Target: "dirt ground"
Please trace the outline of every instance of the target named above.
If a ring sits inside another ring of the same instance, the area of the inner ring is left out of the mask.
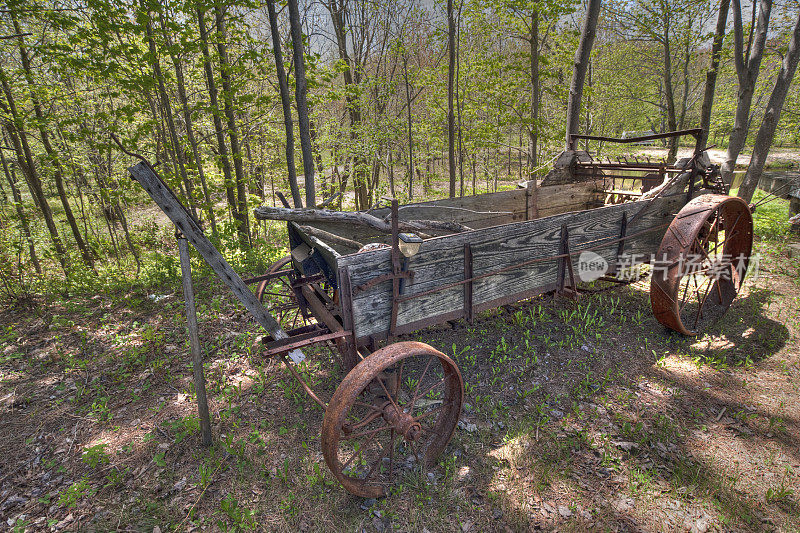
[[[18,303],[0,311],[0,527],[23,531],[456,531],[799,531],[800,519],[800,260],[784,257],[785,240],[757,243],[761,265],[722,320],[703,336],[689,339],[664,330],[649,313],[648,280],[614,291],[584,296],[577,302],[544,296],[484,314],[472,325],[462,322],[423,331],[413,336],[454,357],[464,377],[467,403],[453,439],[430,476],[409,472],[386,499],[366,500],[351,496],[335,484],[322,459],[318,440],[324,412],[306,397],[281,363],[259,357],[254,324],[216,280],[197,280],[199,312],[214,436],[213,447],[201,448],[179,283],[157,290]],[[343,377],[337,359],[323,348],[301,370],[323,397],[329,398]]]

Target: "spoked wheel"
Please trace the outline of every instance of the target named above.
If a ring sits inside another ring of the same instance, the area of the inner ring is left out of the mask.
[[[697,197],[684,206],[671,223],[662,241],[656,257],[650,292],[653,313],[660,323],[685,335],[696,335],[723,315],[739,291],[748,266],[752,247],[753,227],[752,216],[748,206],[741,198],[710,194]]]
[[[350,371],[335,392],[326,411],[322,428],[322,450],[326,462],[336,478],[349,492],[362,497],[382,497],[397,478],[411,472],[430,468],[449,442],[459,418],[463,400],[463,382],[457,366],[449,357],[425,344],[417,342],[400,342],[383,348],[371,354]]]
[[[256,296],[284,329],[289,330],[305,325],[306,319],[298,305],[297,296],[292,287],[293,273],[288,273],[283,276],[259,282],[256,291]],[[273,263],[268,269],[266,274],[274,274],[291,268],[292,256],[286,256]]]

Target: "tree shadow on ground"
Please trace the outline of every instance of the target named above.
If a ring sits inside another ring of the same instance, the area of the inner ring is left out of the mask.
[[[749,401],[748,383],[767,363],[768,359],[785,348],[791,337],[789,329],[768,315],[772,291],[752,287],[736,301],[723,320],[699,338],[685,338],[662,329],[652,320],[656,334],[653,353],[668,353],[686,373],[672,372],[664,359],[622,349],[615,355],[624,371],[618,380],[587,395],[572,395],[559,406],[566,414],[541,424],[542,417],[530,416],[506,434],[503,444],[491,448],[484,458],[496,472],[477,490],[490,493],[508,489],[501,497],[509,522],[523,529],[575,529],[610,527],[622,531],[637,531],[659,522],[665,530],[703,528],[717,520],[724,527],[765,530],[783,527],[780,522],[800,512],[793,494],[790,463],[800,463],[800,419],[783,416],[776,427],[772,412]],[[729,461],[758,461],[761,471],[773,475],[783,463],[764,466],[770,455],[787,458],[785,477],[776,476],[771,486],[744,474],[747,470],[733,468]],[[629,296],[632,309],[646,306],[646,295],[636,289]],[[642,505],[652,517],[649,526],[641,523]]]

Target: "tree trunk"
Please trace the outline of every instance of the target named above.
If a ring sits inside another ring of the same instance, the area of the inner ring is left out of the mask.
[[[41,276],[42,270],[35,247],[29,225],[28,219],[23,207],[21,195],[17,186],[14,170],[9,166],[2,150],[0,150],[0,160],[2,163],[2,167],[10,187],[12,194],[15,209],[21,225],[24,234],[29,246],[29,253],[36,272]]]
[[[784,57],[761,123],[757,134],[751,159],[746,175],[738,193],[741,198],[748,202],[750,201],[763,171],[768,153],[771,146],[788,90],[791,84],[800,59],[800,13],[795,24],[787,52]]]
[[[332,23],[334,28],[339,56],[344,64],[344,68],[342,73],[345,86],[345,96],[350,122],[350,135],[354,146],[358,146],[359,127],[361,123],[361,105],[358,97],[354,96],[358,83],[358,73],[354,76],[353,62],[347,50],[347,32],[345,27],[346,1],[329,0],[325,5],[331,14]],[[365,203],[367,194],[363,175],[364,171],[363,157],[357,152],[353,154],[350,171],[353,175],[353,183],[357,207]]]
[[[297,222],[336,222],[349,223],[368,227],[383,233],[391,233],[392,229],[390,218],[382,219],[370,214],[361,212],[340,212],[321,209],[292,209],[264,206],[254,208],[254,216],[259,219],[292,221]],[[419,232],[421,230],[427,230],[443,232],[458,232],[471,231],[469,227],[456,222],[429,220],[399,220],[399,230],[419,233],[422,238],[428,238]]]
[[[295,75],[295,96],[297,105],[299,130],[303,163],[305,188],[306,206],[311,207],[316,206],[315,195],[315,170],[310,133],[309,120],[309,114],[307,102],[307,83],[305,70],[304,53],[302,30],[297,0],[288,0],[292,41]]]
[[[677,131],[677,121],[674,94],[672,70],[672,61],[669,30],[670,31],[669,19],[665,18],[663,26],[663,40],[662,45],[664,65],[664,87],[667,110],[667,130],[672,131]],[[667,164],[672,164],[676,160],[678,145],[678,137],[673,137],[668,140],[669,148],[666,160]]]
[[[741,4],[741,0],[732,0],[734,19],[734,54],[735,64],[738,80],[737,105],[734,126],[730,134],[726,157],[721,167],[722,178],[727,183],[731,185],[737,159],[746,141],[749,123],[749,114],[755,87],[765,46],[772,4],[772,0],[759,0],[758,7],[758,17],[754,33],[748,45],[749,54],[746,58],[744,41]],[[754,3],[753,10],[757,9]]]
[[[449,197],[455,197],[456,183],[455,150],[454,99],[455,49],[455,21],[453,9],[453,0],[447,0],[448,38],[448,111],[447,115],[448,145]]]
[[[152,12],[148,11],[145,26],[145,34],[151,58],[153,72],[155,76],[162,108],[173,150],[174,160],[185,189],[190,209],[194,217],[197,218],[197,213],[193,191],[194,187],[186,171],[184,152],[178,136],[170,100],[166,90],[166,86],[153,33],[152,22]]]
[[[414,171],[413,148],[411,98],[407,66],[408,60],[407,51],[404,51],[403,60],[403,66],[405,86],[407,118],[407,135],[409,151],[408,180],[408,198],[409,200],[413,199],[413,181]]]
[[[239,135],[235,117],[233,88],[231,84],[230,73],[231,68],[227,50],[227,30],[223,9],[219,4],[214,7],[219,38],[217,45],[220,63],[220,68],[223,91],[223,101],[234,166],[238,216],[239,222],[239,238],[241,246],[246,246],[250,244],[249,225],[249,216],[241,149],[239,145]]]
[[[0,104],[0,109],[11,116],[12,122],[6,123],[6,128],[15,150],[20,168],[25,176],[30,191],[42,213],[55,250],[57,259],[61,265],[65,275],[69,276],[69,259],[58,232],[53,216],[52,210],[46,197],[37,171],[22,120],[19,115],[13,95],[4,70],[0,66],[0,81],[9,107]]]
[[[63,169],[58,158],[59,156],[53,148],[45,125],[46,119],[42,110],[38,97],[35,92],[35,86],[29,57],[20,26],[17,18],[12,10],[11,15],[16,33],[20,35],[18,39],[18,44],[21,61],[34,109],[40,134],[40,139],[50,161],[54,168],[54,177],[58,195],[64,209],[66,218],[84,262],[90,269],[94,270],[94,262],[92,254],[79,229],[67,197],[63,181]]]
[[[205,76],[212,110],[212,114],[219,153],[219,160],[222,168],[225,184],[226,198],[234,220],[240,220],[234,189],[234,184],[225,136],[218,98],[218,92],[211,63],[211,59],[208,42],[208,33],[205,21],[205,12],[198,8],[197,15],[203,58]]]
[[[459,6],[457,17],[456,46],[455,106],[455,110],[457,114],[457,134],[458,154],[459,176],[459,186],[460,196],[463,197],[465,187],[464,183],[463,162],[464,157],[463,150],[463,135],[462,120],[463,104],[460,92],[460,36],[461,29],[460,25],[461,17],[461,8],[464,6],[462,1]]]
[[[540,87],[539,62],[539,33],[538,29],[539,19],[539,14],[538,10],[533,10],[531,17],[531,25],[529,38],[530,50],[531,109],[531,121],[529,139],[529,179],[534,181],[535,177],[533,171],[538,165],[538,122],[540,102],[539,103]]]
[[[706,80],[704,97],[701,109],[700,126],[702,131],[698,137],[696,145],[696,150],[704,149],[708,143],[708,139],[710,127],[712,110],[718,70],[727,22],[730,0],[721,0],[711,53],[711,64],[709,69],[706,74]]]
[[[175,70],[177,83],[178,95],[185,123],[186,133],[194,158],[197,171],[201,186],[207,214],[212,230],[212,234],[216,237],[218,236],[217,231],[216,220],[214,212],[214,204],[209,191],[203,166],[203,162],[194,132],[193,122],[186,92],[182,61],[180,57],[172,52],[173,49],[171,39],[167,31],[165,27],[163,29]]]
[[[596,28],[599,15],[601,0],[589,0],[579,45],[575,55],[573,75],[570,87],[567,108],[566,147],[570,149],[570,136],[579,132],[580,109],[584,83],[593,44],[596,34]]]

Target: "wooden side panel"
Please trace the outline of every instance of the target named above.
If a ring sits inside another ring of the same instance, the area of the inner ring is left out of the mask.
[[[476,229],[525,220],[526,208],[526,189],[509,190],[462,197],[428,201],[400,206],[400,220],[411,220],[420,219],[454,221],[470,227]],[[383,218],[390,213],[389,207],[371,211],[376,216]]]
[[[546,259],[558,254],[561,226],[566,224],[569,231],[571,252],[590,249],[612,264],[616,256],[622,217],[627,212],[629,236],[648,229],[654,230],[627,241],[624,251],[648,255],[656,250],[666,227],[685,200],[685,195],[657,198],[653,203],[642,201],[604,207],[588,211],[572,212],[535,220],[510,224],[426,240],[416,255],[408,261],[408,268],[414,271],[414,279],[404,284],[403,295],[417,294],[464,279],[464,244],[470,243],[475,277],[536,259],[532,264],[475,280],[473,287],[473,301],[476,306],[502,300],[513,300],[514,296],[551,290],[556,282],[557,259]],[[390,253],[387,249],[339,257],[338,265],[348,269],[353,289],[353,310],[356,337],[381,336],[388,332],[391,309],[391,282],[387,281],[364,291],[358,291],[356,287],[391,270]],[[402,303],[399,307],[397,325],[401,326],[437,317],[444,320],[464,315],[464,287],[459,285]],[[571,259],[577,272],[579,256],[575,254]]]
[[[598,192],[602,183],[587,182],[545,186],[538,189],[538,201],[539,217],[546,217],[559,214],[587,209],[593,207],[597,207],[596,202],[602,202],[602,194]]]
[[[527,204],[528,200],[527,189],[518,189],[458,198],[437,200],[400,206],[400,220],[437,220],[458,222],[474,229],[479,229],[526,220],[531,209]],[[539,218],[594,207],[593,203],[602,198],[593,182],[578,183],[540,187],[537,191],[537,202]],[[331,222],[314,222],[312,226],[364,244],[371,242],[382,242],[390,245],[390,236],[351,224]],[[387,207],[370,212],[381,219],[390,213]],[[351,250],[331,244],[331,248],[342,254],[353,253]]]

